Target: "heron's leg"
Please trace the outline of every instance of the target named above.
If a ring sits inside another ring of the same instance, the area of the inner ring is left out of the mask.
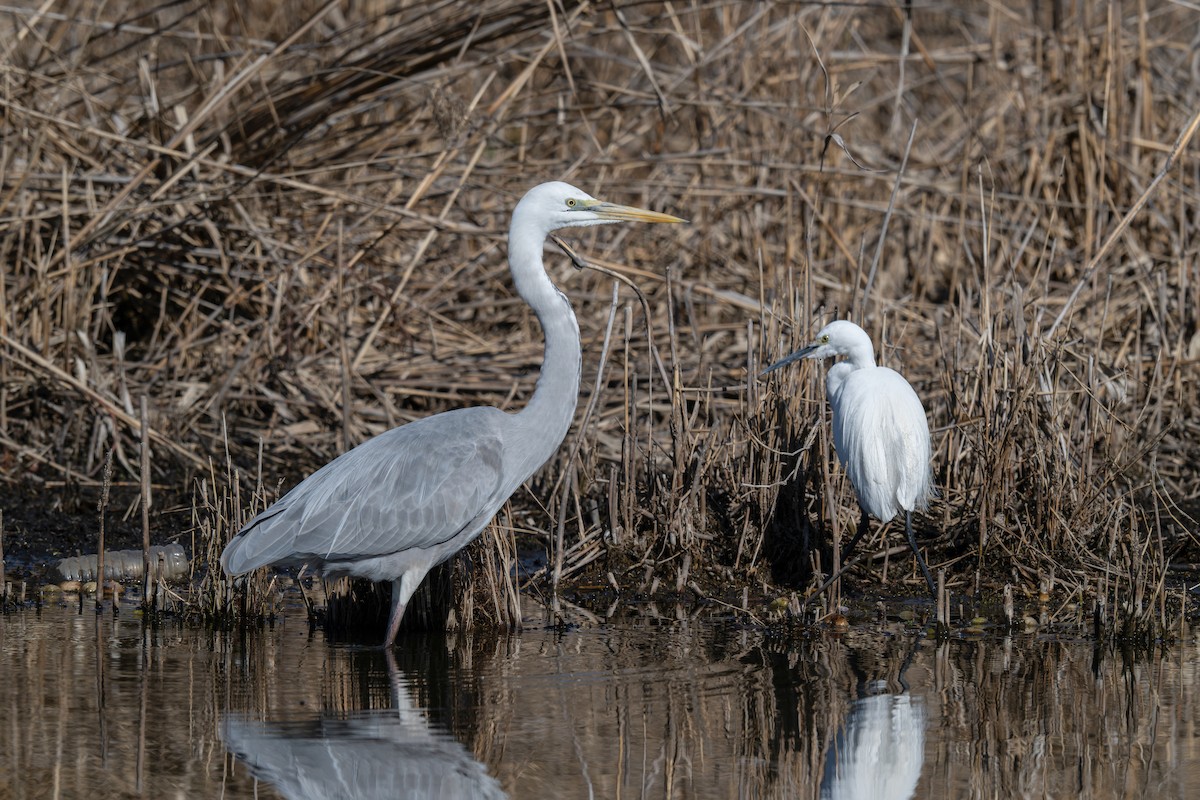
[[[912,549],[928,585],[931,595],[937,600],[937,592],[936,587],[924,558],[921,554],[917,544],[911,522],[911,512],[906,510],[906,531],[909,544]]]
[[[385,650],[391,648],[396,638],[400,624],[406,608],[405,595],[402,579],[392,580],[391,610],[387,634],[383,646]]]

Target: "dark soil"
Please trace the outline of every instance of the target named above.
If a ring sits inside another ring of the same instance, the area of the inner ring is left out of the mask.
[[[42,484],[28,481],[0,482],[0,507],[3,511],[3,535],[5,567],[11,578],[46,576],[59,559],[69,556],[96,553],[98,544],[100,487],[73,485],[48,489]],[[105,518],[105,550],[140,548],[143,541],[138,487],[117,485],[111,488]],[[151,543],[155,546],[179,541],[190,552],[190,496],[181,491],[175,494],[161,493],[153,497],[150,519]]]

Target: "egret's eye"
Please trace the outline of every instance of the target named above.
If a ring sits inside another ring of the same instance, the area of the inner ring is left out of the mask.
[[[829,343],[829,338],[830,338],[828,334],[821,336],[821,342],[825,344]]]
[[[577,206],[578,202],[575,198],[570,198],[566,200],[566,204],[569,208],[573,208]]]

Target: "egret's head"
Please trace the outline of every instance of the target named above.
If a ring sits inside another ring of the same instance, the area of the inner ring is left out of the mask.
[[[814,341],[803,349],[805,358],[818,359],[840,355],[848,355],[865,347],[871,352],[872,348],[869,336],[861,327],[847,320],[835,320],[824,327],[817,335]]]
[[[542,237],[559,228],[587,226],[627,221],[637,221],[655,223],[680,223],[686,220],[665,214],[602,201],[564,182],[551,182],[541,184],[529,190],[513,212],[513,228],[529,226],[538,228]]]
[[[824,327],[817,335],[814,341],[797,351],[776,362],[764,370],[763,374],[803,358],[820,359],[841,355],[851,356],[856,363],[860,362],[864,365],[868,362],[873,363],[873,348],[869,337],[865,331],[854,323],[844,320],[835,320]]]

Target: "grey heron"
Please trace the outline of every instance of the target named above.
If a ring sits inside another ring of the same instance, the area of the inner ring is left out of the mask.
[[[326,576],[350,576],[392,582],[391,612],[384,647],[392,646],[408,601],[430,569],[459,551],[478,535],[516,489],[549,459],[564,439],[576,409],[581,365],[580,332],[570,302],[549,278],[542,263],[543,242],[553,230],[630,221],[677,223],[685,220],[665,214],[601,201],[564,182],[549,182],[530,189],[513,210],[508,237],[509,263],[516,290],[537,315],[545,336],[544,360],[534,393],[524,409],[511,414],[490,406],[455,409],[397,427],[366,441],[322,467],[245,525],[224,549],[220,563],[228,575],[238,575],[266,566],[309,566]]]
[[[813,359],[846,356],[827,370],[826,396],[833,413],[832,426],[835,449],[855,491],[862,513],[857,531],[846,548],[843,563],[848,562],[853,549],[869,528],[869,514],[886,523],[903,510],[907,539],[933,595],[937,596],[933,579],[917,545],[911,522],[912,511],[924,509],[934,492],[930,467],[931,445],[926,413],[918,396],[905,377],[888,367],[876,366],[870,336],[855,323],[836,319],[819,332],[814,342],[767,367],[763,375],[802,358]]]
[[[244,714],[228,713],[223,716],[220,731],[225,748],[247,765],[254,778],[270,783],[282,797],[299,800],[394,798],[504,800],[508,796],[482,762],[448,732],[432,722],[427,708],[422,708],[410,688],[417,676],[407,677],[398,668],[391,649],[385,655],[391,708],[385,709],[322,710],[318,713],[287,714],[280,719],[263,720]],[[370,689],[376,689],[375,670],[364,673]]]

